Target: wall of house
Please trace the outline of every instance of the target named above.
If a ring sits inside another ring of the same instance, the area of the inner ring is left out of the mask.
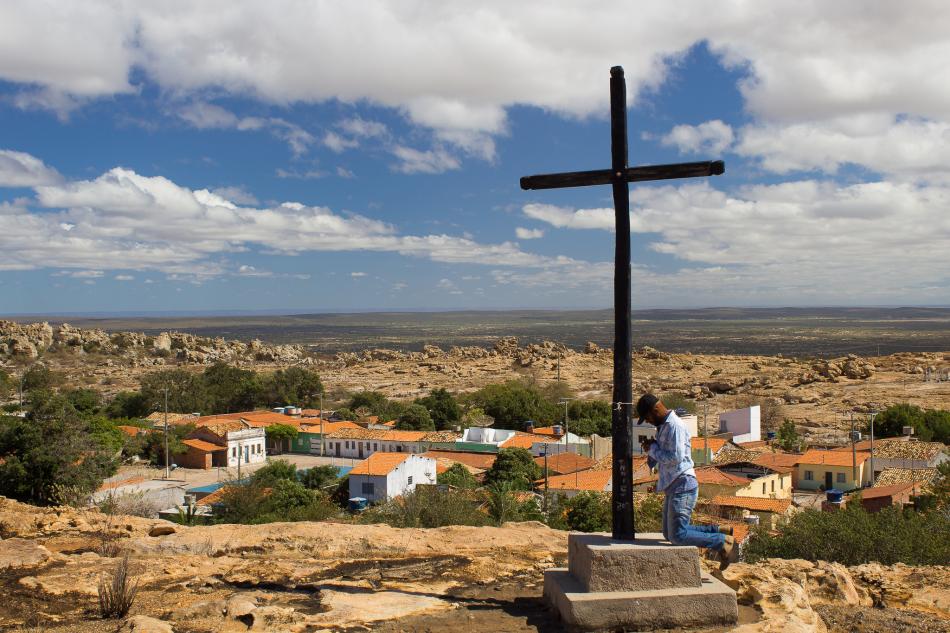
[[[424,442],[411,442],[384,440],[371,440],[335,439],[327,439],[326,450],[326,455],[358,459],[364,459],[376,451],[393,452],[420,453],[428,451],[429,444]],[[318,453],[319,451],[319,442],[316,443]]]
[[[201,451],[193,447],[189,446],[186,452],[178,455],[174,455],[174,461],[178,466],[186,468],[203,469],[210,469],[212,465],[212,453]]]
[[[757,404],[753,406],[723,413],[719,417],[719,433],[732,433],[734,442],[761,441],[760,418],[760,408]]]
[[[798,465],[798,488],[804,490],[817,490],[826,486],[826,473],[832,473],[832,486],[838,490],[849,491],[861,487],[870,483],[870,469],[865,467],[867,463],[858,464],[857,471],[857,478],[854,477],[852,466],[839,466],[802,464]],[[809,480],[809,473],[812,474]]]
[[[734,485],[707,483],[699,483],[698,495],[703,498],[710,499],[718,495],[729,496],[740,496],[736,493],[744,487],[740,485]]]
[[[265,446],[265,428],[250,428],[237,431],[227,432],[227,467],[238,467],[239,460],[242,465],[265,462],[267,453]]]
[[[387,500],[387,476],[354,475],[350,475],[348,480],[349,482],[349,492],[350,498],[359,497],[366,498],[370,503]],[[372,492],[369,492],[364,489],[364,484],[372,484]]]
[[[792,494],[791,474],[771,473],[751,479],[749,484],[741,488],[736,492],[735,496],[748,497],[784,499],[791,498]]]
[[[387,481],[387,494],[390,498],[404,495],[413,490],[419,484],[436,484],[436,463],[434,459],[422,457],[418,455],[411,455],[388,474]]]

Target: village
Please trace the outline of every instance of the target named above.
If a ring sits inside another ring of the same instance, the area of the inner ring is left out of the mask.
[[[163,433],[167,427],[190,425],[195,428],[182,441],[186,451],[171,457],[168,473],[147,486],[168,505],[160,515],[174,520],[183,506],[193,506],[195,515],[211,521],[222,494],[271,460],[290,460],[302,466],[336,465],[339,477],[348,477],[348,509],[354,512],[410,493],[420,487],[435,486],[451,493],[450,485],[439,483],[439,476],[458,464],[480,481],[505,449],[527,450],[544,475],[532,483],[529,498],[541,508],[584,492],[609,494],[612,490],[610,439],[593,434],[587,438],[570,432],[570,420],[544,428],[526,420],[522,431],[477,426],[439,431],[396,430],[396,421],[367,416],[353,420],[339,419],[335,412],[287,406],[264,410],[205,416],[157,412],[146,417],[152,428],[121,427],[126,434]],[[950,460],[945,444],[917,440],[909,427],[900,437],[870,439],[855,431],[851,442],[837,446],[802,446],[800,453],[781,449],[774,430],[762,434],[759,405],[722,413],[706,433],[697,416],[680,412],[691,433],[691,450],[699,486],[699,520],[734,523],[741,541],[755,525],[773,529],[804,507],[833,512],[855,502],[872,512],[891,506],[914,508],[915,499],[939,478],[938,466]],[[636,495],[653,493],[658,479],[637,447],[631,463]],[[143,480],[122,470],[104,484],[99,496],[142,489]],[[655,435],[656,428],[648,424],[633,427],[636,440]],[[282,429],[270,435],[268,429]]]

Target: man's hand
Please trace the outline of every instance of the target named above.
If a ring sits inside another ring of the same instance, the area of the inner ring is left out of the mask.
[[[644,452],[648,452],[651,445],[655,443],[655,439],[649,438],[644,438],[640,443],[641,447]]]

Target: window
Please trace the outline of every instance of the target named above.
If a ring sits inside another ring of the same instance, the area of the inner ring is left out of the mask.
[[[807,470],[805,471],[804,472],[804,479],[807,481],[813,481],[814,479],[814,475],[813,471]]]
[[[232,447],[232,457],[237,457],[237,447]]]
[[[771,492],[775,493],[775,482],[773,479],[771,482]]]
[[[784,479],[780,477],[779,484],[780,482],[780,489],[784,489]]]
[[[361,491],[363,495],[371,496],[375,496],[375,488],[374,483],[370,482],[363,482],[361,485]]]
[[[413,477],[411,476],[409,476],[407,482],[408,485],[412,485],[413,481]]]
[[[837,473],[836,480],[839,483],[845,483],[846,481],[846,477],[845,473]]]
[[[766,484],[764,481],[762,484],[762,493],[763,495],[766,494]]]
[[[378,443],[373,443],[373,449],[374,451],[378,451]]]

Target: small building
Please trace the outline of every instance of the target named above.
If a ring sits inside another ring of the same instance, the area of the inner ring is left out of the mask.
[[[737,492],[735,496],[779,499],[790,499],[793,491],[792,474],[786,470],[778,470],[749,461],[738,461],[716,467],[721,471],[727,474],[746,478],[748,482],[747,486]]]
[[[921,482],[911,481],[886,486],[874,487],[859,492],[862,506],[869,512],[876,512],[893,505],[906,506],[913,506],[915,498],[926,492],[927,484]]]
[[[699,488],[698,493],[699,497],[709,499],[719,496],[739,496],[741,491],[747,488],[750,483],[749,479],[743,476],[735,475],[724,472],[720,469],[712,466],[695,467],[696,478]]]
[[[714,463],[715,459],[725,450],[738,450],[738,447],[727,437],[690,437],[691,449],[691,454],[694,464],[699,465],[708,465]],[[636,436],[640,431],[635,431]]]
[[[453,445],[459,434],[448,431],[417,431],[385,430],[358,428],[342,428],[326,435],[326,454],[337,457],[363,459],[377,452],[389,452],[422,454],[434,445]]]
[[[935,468],[942,463],[950,460],[950,454],[947,446],[939,442],[924,442],[905,436],[900,437],[876,439],[873,444],[873,451],[870,439],[855,443],[854,450],[871,453],[875,478],[886,468],[920,469],[929,468]],[[850,444],[833,449],[842,452],[850,452],[853,448]]]
[[[349,490],[351,498],[362,497],[371,502],[380,502],[412,492],[418,484],[436,484],[437,468],[435,459],[407,453],[393,453],[380,451],[374,453],[354,467],[349,473]]]
[[[597,463],[594,460],[585,456],[570,452],[566,452],[547,456],[536,457],[534,461],[543,469],[546,466],[550,474],[555,475],[567,474],[590,469]]]
[[[858,452],[853,456],[851,452],[813,449],[798,457],[797,465],[798,475],[797,488],[803,490],[827,490],[833,488],[844,491],[848,491],[863,487],[870,483],[870,469],[865,466],[871,454],[866,452]]]
[[[212,465],[232,468],[239,465],[261,463],[266,460],[265,436],[265,428],[252,427],[245,421],[229,419],[219,419],[197,427],[186,439],[200,440],[226,449],[223,455],[218,451],[212,451]]]
[[[185,439],[181,442],[186,446],[186,450],[184,454],[175,455],[175,463],[179,466],[186,468],[201,469],[210,469],[216,465],[224,465],[226,446],[215,444],[199,439]],[[213,459],[217,453],[218,459]]]
[[[719,434],[727,433],[732,434],[732,442],[756,442],[761,440],[760,420],[761,416],[759,404],[753,406],[721,413],[719,417]]]
[[[776,452],[764,452],[759,454],[753,459],[753,463],[767,467],[777,472],[789,473],[791,476],[791,483],[793,490],[798,488],[798,471],[797,467],[798,461],[802,456],[801,454],[796,454]]]
[[[760,524],[771,530],[776,528],[778,524],[788,516],[793,506],[791,499],[774,499],[750,497],[724,496],[716,496],[709,502],[709,507],[724,518],[734,520],[744,520],[750,516],[758,516]]]

